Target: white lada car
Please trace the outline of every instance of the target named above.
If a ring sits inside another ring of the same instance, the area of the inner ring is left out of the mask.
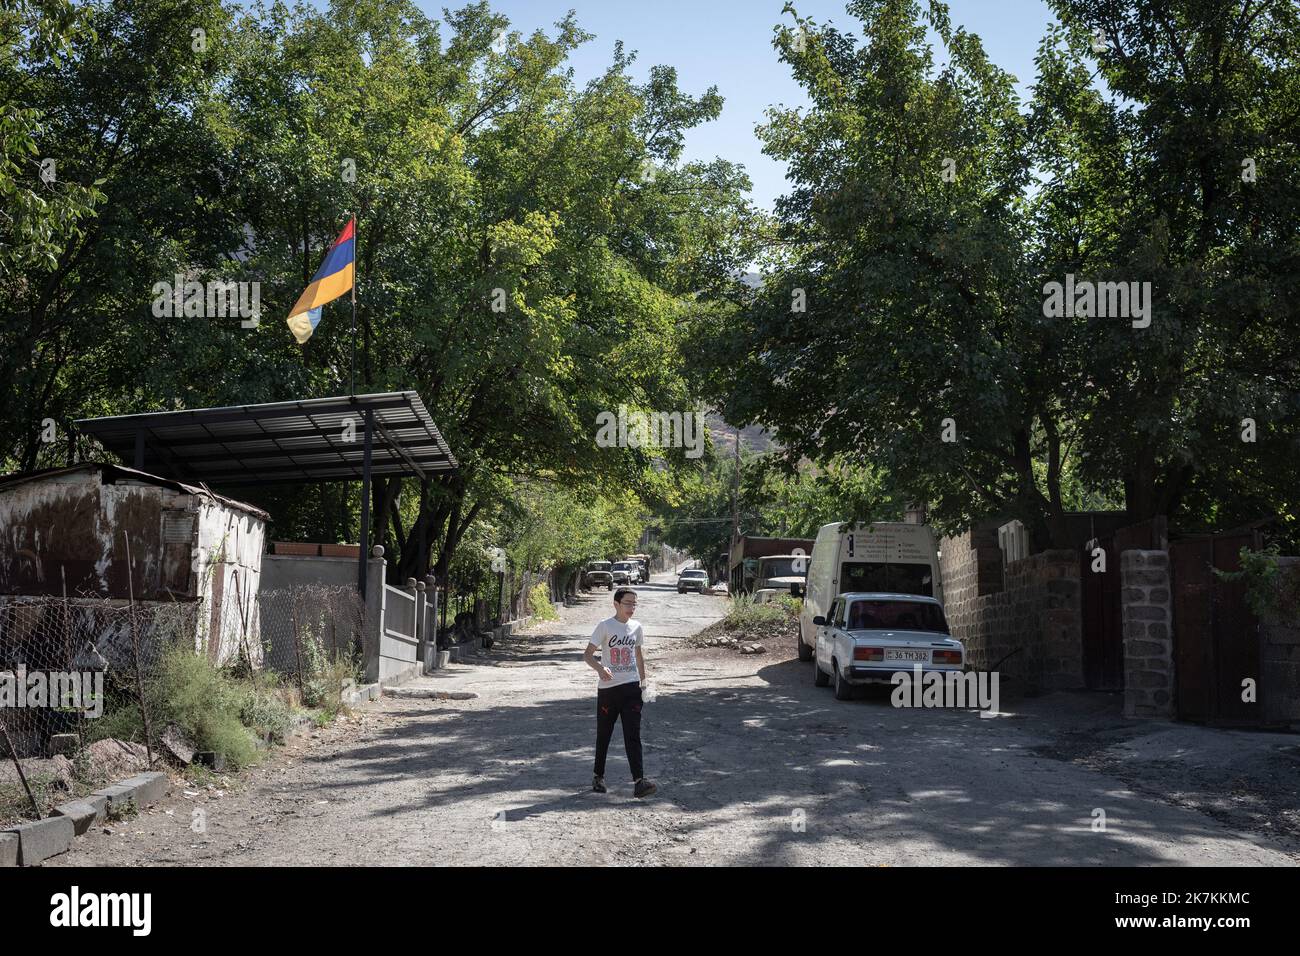
[[[850,592],[835,597],[826,616],[815,616],[814,683],[821,688],[833,683],[836,699],[844,700],[852,697],[854,687],[876,683],[889,684],[895,671],[913,672],[918,664],[923,671],[963,671],[965,660],[963,643],[951,636],[940,602],[932,597],[910,594],[871,592]]]

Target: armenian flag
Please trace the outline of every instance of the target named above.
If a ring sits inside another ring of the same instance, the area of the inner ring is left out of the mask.
[[[292,309],[286,322],[299,344],[304,344],[310,338],[319,322],[323,305],[337,298],[354,288],[355,267],[355,216],[349,221],[339,236],[329,248],[319,269]]]

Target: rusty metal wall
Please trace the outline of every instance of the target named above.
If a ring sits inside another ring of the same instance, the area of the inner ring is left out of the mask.
[[[61,475],[19,485],[0,494],[0,593],[56,596],[90,594],[126,598],[132,591],[138,600],[152,600],[194,596],[190,557],[193,546],[194,513],[190,507],[193,496],[153,485],[119,483],[103,485],[95,471]],[[130,537],[131,569],[128,577],[127,548],[124,533]]]
[[[196,638],[206,640],[214,659],[226,661],[241,647],[259,647],[257,616],[250,611],[258,592],[265,528],[261,517],[199,494],[140,481],[103,482],[97,469],[60,473],[0,490],[0,594],[67,597],[89,595],[143,601],[203,600],[208,617]],[[131,558],[128,571],[127,542],[129,536]]]

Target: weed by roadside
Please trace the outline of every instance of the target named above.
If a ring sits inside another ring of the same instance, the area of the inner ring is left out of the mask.
[[[747,645],[762,644],[767,651],[784,651],[786,643],[792,649],[798,626],[798,619],[803,602],[784,594],[769,602],[757,602],[751,595],[739,594],[728,599],[728,609],[724,617],[702,630],[689,641],[690,645],[699,647],[716,646],[722,641],[722,646],[740,649]]]

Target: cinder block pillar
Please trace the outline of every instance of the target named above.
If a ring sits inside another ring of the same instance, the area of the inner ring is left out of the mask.
[[[1172,718],[1175,712],[1175,676],[1172,652],[1170,569],[1168,554],[1161,550],[1130,550],[1121,553],[1121,601],[1123,629],[1125,694],[1124,713],[1127,717]]]

